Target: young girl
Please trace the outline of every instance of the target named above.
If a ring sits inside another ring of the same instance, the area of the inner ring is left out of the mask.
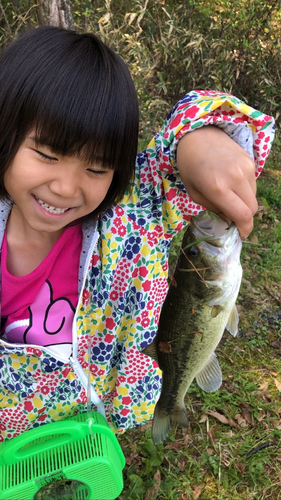
[[[0,159],[1,328],[0,349],[0,440],[11,438],[33,427],[86,411],[88,370],[91,374],[91,395],[93,407],[105,413],[113,429],[118,432],[145,422],[152,417],[161,386],[161,374],[156,363],[140,352],[155,338],[161,308],[167,292],[167,259],[171,237],[186,224],[190,217],[206,207],[228,221],[233,220],[244,237],[250,233],[257,206],[255,194],[255,176],[262,170],[273,136],[273,119],[251,108],[232,96],[212,91],[197,91],[186,95],[171,111],[162,131],[135,160],[138,134],[138,108],[136,94],[129,72],[120,58],[93,35],[82,35],[46,25],[26,33],[9,47],[0,62]]]

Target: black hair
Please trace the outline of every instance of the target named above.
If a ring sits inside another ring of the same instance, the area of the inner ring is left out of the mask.
[[[4,199],[9,198],[4,186],[4,174],[14,158],[19,148],[31,130],[35,130],[36,141],[47,146],[57,154],[69,156],[77,154],[91,163],[101,162],[102,166],[114,170],[113,180],[105,198],[93,214],[104,210],[116,202],[120,201],[133,176],[137,149],[139,115],[137,97],[133,82],[128,69],[120,57],[93,34],[88,33],[82,34],[52,26],[43,26],[27,32],[11,44],[0,59],[0,198]]]

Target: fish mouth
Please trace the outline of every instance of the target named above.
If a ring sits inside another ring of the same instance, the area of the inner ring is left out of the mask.
[[[238,237],[238,230],[233,222],[229,225],[223,220],[216,216],[204,215],[200,217],[191,217],[190,223],[192,226],[194,234],[199,238],[203,238],[207,243],[216,247],[225,247],[227,243],[231,242]]]

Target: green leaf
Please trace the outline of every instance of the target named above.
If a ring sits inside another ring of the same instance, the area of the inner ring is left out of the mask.
[[[129,476],[130,484],[129,488],[130,492],[130,500],[137,500],[140,498],[144,498],[144,496],[146,492],[146,487],[142,479],[139,475],[133,474]]]
[[[262,197],[261,200],[263,205],[266,209],[270,209],[270,206],[268,202],[265,197]]]
[[[208,240],[214,237],[215,237],[215,235],[211,235],[211,236],[204,237],[199,239],[195,241],[190,243],[184,248],[181,250],[185,251],[192,246],[199,244],[200,242]]]
[[[161,446],[160,450],[153,442],[151,438],[150,438],[145,441],[145,442],[143,446],[143,454],[148,457],[148,460],[150,464],[154,466],[158,466],[162,463],[164,458],[164,454]]]

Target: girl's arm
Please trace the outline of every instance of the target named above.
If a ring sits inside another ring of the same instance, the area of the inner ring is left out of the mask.
[[[257,212],[256,187],[256,179],[262,170],[273,140],[275,127],[274,119],[252,108],[233,96],[215,91],[193,91],[180,100],[168,116],[162,131],[155,139],[159,174],[171,184],[165,188],[169,200],[169,187],[179,187],[179,178],[183,183],[187,191],[186,208],[183,208],[184,202],[183,198],[180,207],[184,221],[204,207],[218,214],[228,222],[235,221],[242,237],[247,237],[253,228],[253,215]],[[179,206],[175,195],[175,205]]]
[[[233,220],[238,227],[242,237],[246,237],[252,229],[253,215],[257,210],[255,178],[262,170],[273,140],[275,127],[274,119],[252,108],[233,96],[215,91],[192,91],[181,99],[168,115],[163,128],[152,140],[145,151],[137,156],[135,180],[121,204],[128,214],[140,227],[161,239],[169,240],[185,225],[192,215],[196,215],[206,207],[228,221]]]

